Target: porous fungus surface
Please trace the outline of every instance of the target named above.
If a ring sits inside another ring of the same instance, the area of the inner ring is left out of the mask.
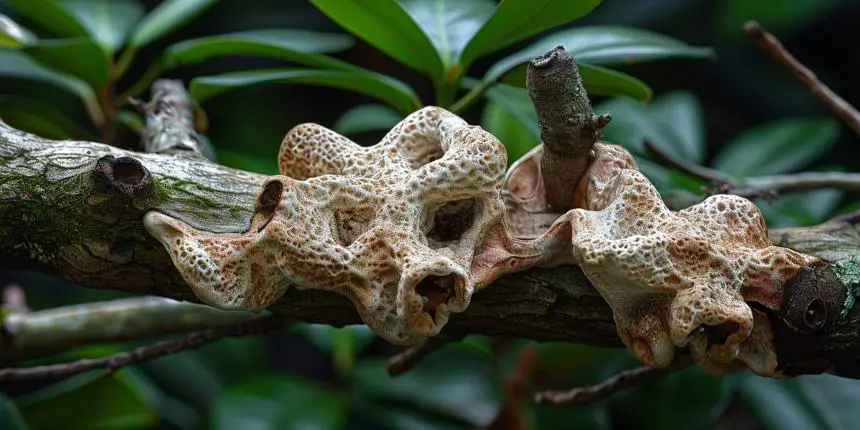
[[[261,310],[274,303],[289,287],[335,291],[352,299],[362,319],[380,336],[396,344],[409,344],[438,333],[452,312],[461,312],[468,306],[476,281],[470,273],[471,259],[488,228],[500,222],[503,212],[500,192],[508,158],[503,146],[494,136],[439,107],[426,107],[406,117],[375,146],[365,148],[318,124],[304,124],[294,127],[284,138],[279,155],[279,176],[271,177],[258,196],[257,213],[248,232],[219,234],[198,230],[175,218],[151,211],[145,217],[146,228],[166,247],[176,267],[201,301],[222,309]]]
[[[755,300],[772,309],[779,308],[783,284],[803,266],[816,262],[816,258],[773,245],[768,237],[765,222],[758,208],[750,200],[730,195],[714,195],[682,211],[671,211],[664,203],[655,187],[639,172],[632,156],[620,146],[598,143],[594,147],[594,159],[578,188],[575,204],[579,207],[561,217],[546,235],[553,235],[560,223],[570,223],[573,264],[578,264],[612,309],[620,338],[639,359],[649,365],[660,367],[671,364],[677,347],[689,347],[694,358],[704,369],[719,373],[737,368],[739,360],[761,374],[774,372],[776,364],[766,319],[754,320],[753,312],[745,300]]]

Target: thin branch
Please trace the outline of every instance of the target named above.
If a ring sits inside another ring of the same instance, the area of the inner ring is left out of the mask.
[[[779,40],[765,29],[757,21],[749,21],[743,26],[747,36],[756,42],[760,48],[794,74],[796,78],[808,88],[811,93],[825,103],[830,110],[844,121],[856,134],[860,135],[860,113],[850,104],[835,93],[831,89],[821,82],[815,74],[796,59],[792,54],[787,51]]]
[[[141,133],[141,145],[147,153],[171,154],[178,153],[206,156],[204,144],[196,133],[192,102],[182,82],[177,80],[160,79],[155,81],[152,86],[152,100],[141,107],[139,102],[134,102],[136,109],[145,111],[146,119],[145,125]]]
[[[11,313],[5,317],[0,326],[4,335],[0,339],[0,362],[15,362],[58,353],[83,345],[104,342],[114,342],[140,339],[160,335],[187,332],[230,325],[260,318],[251,312],[237,312],[222,311],[208,306],[160,297],[136,297],[124,299],[68,306],[28,313]]]
[[[244,322],[226,327],[213,328],[190,334],[184,338],[175,340],[157,342],[151,345],[138,348],[130,352],[124,352],[97,359],[84,359],[72,362],[30,367],[0,369],[0,382],[6,382],[33,379],[45,379],[56,380],[68,378],[87,371],[103,369],[110,373],[124,366],[138,364],[165,356],[196,348],[223,338],[264,334],[282,328],[286,320],[284,316],[274,315],[259,319]]]
[[[389,358],[387,368],[389,375],[396,376],[406,372],[410,370],[424,358],[433,352],[439,349],[446,344],[453,341],[454,342],[461,340],[464,336],[460,335],[453,336],[437,335],[437,336],[426,339],[418,344],[408,348],[401,352]]]
[[[805,172],[781,175],[757,176],[736,180],[716,170],[690,163],[676,158],[667,153],[646,139],[645,146],[661,163],[689,174],[699,179],[710,182],[715,186],[711,189],[702,189],[709,194],[732,194],[747,198],[762,198],[771,199],[780,194],[827,188],[832,188],[850,191],[860,191],[860,173],[840,172]]]
[[[620,391],[641,383],[669,374],[690,366],[692,362],[687,355],[682,358],[678,358],[673,364],[665,368],[655,368],[644,366],[620,372],[608,379],[594,385],[577,388],[565,391],[556,391],[550,390],[535,394],[535,401],[540,404],[564,405],[576,403],[580,404],[600,401]]]

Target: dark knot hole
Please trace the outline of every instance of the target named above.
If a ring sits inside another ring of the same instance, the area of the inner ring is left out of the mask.
[[[827,310],[825,304],[821,299],[814,298],[807,306],[804,316],[804,321],[808,328],[815,330],[821,329],[827,322]]]
[[[459,278],[453,274],[443,276],[429,275],[423,279],[416,285],[415,292],[420,295],[423,301],[423,311],[431,316],[434,322],[439,305],[445,303],[451,298],[455,296],[456,286]]]
[[[734,322],[727,322],[717,325],[708,325],[703,328],[709,345],[725,345],[729,337],[740,329],[739,324]]]
[[[259,232],[269,223],[274,216],[281,199],[281,195],[283,191],[283,183],[278,180],[269,180],[263,184],[262,189],[257,197],[255,212],[252,222],[252,228]]]

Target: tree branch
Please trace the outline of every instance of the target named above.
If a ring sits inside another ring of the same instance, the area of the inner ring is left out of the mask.
[[[218,231],[242,231],[248,229],[256,194],[266,177],[213,164],[198,157],[131,153],[95,143],[47,140],[0,125],[0,261],[1,266],[41,271],[87,287],[113,289],[199,302],[171,262],[164,248],[146,233],[141,220],[147,210],[159,210],[206,229]],[[567,341],[607,347],[621,347],[610,310],[577,266],[549,269],[533,269],[501,278],[488,288],[474,295],[467,312],[453,316],[447,328],[453,332],[498,335],[548,341]],[[855,306],[848,315],[822,331],[804,334],[788,326],[785,315],[770,315],[775,328],[783,327],[776,345],[781,365],[796,373],[832,371],[841,375],[860,377],[860,306]],[[341,326],[361,322],[352,303],[336,293],[290,289],[270,310],[292,320]],[[770,231],[772,239],[779,245],[836,260],[860,254],[860,237],[851,225],[832,223],[813,228]],[[108,156],[139,166],[151,175],[152,189],[144,194],[125,193],[100,178],[98,162]]]
[[[828,108],[845,122],[856,134],[860,136],[860,113],[851,105],[835,93],[831,89],[821,82],[815,74],[796,59],[791,53],[787,51],[778,39],[762,27],[755,21],[749,21],[743,26],[747,36],[757,43],[760,48],[792,73],[802,83],[808,88],[811,93],[825,103]]]
[[[71,362],[22,368],[8,368],[0,369],[0,382],[7,382],[28,379],[62,379],[93,370],[103,369],[112,372],[124,366],[141,363],[190,349],[194,349],[217,340],[228,337],[237,337],[267,333],[283,327],[286,319],[278,314],[260,319],[256,319],[224,327],[212,328],[203,331],[192,333],[181,339],[160,342],[150,345],[138,348],[131,352],[123,352],[96,359],[83,359]]]
[[[259,316],[248,312],[236,312],[222,311],[205,305],[183,302],[161,297],[140,297],[69,306],[33,312],[12,312],[5,316],[0,324],[3,335],[0,339],[0,363],[11,363],[62,352],[86,344],[132,340],[168,334],[183,333],[234,324],[259,318]]]
[[[851,191],[860,191],[860,174],[844,172],[805,172],[790,174],[762,176],[757,176],[736,180],[716,170],[690,163],[684,160],[680,160],[667,153],[649,141],[645,141],[645,146],[660,162],[703,180],[708,181],[715,185],[714,189],[705,191],[712,194],[732,194],[747,198],[771,197],[780,194],[826,188],[833,188]]]

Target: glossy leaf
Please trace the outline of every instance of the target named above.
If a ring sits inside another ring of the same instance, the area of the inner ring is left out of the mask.
[[[741,380],[741,398],[764,430],[800,430],[849,429],[855,427],[860,417],[856,401],[860,393],[860,383],[855,380],[829,375],[808,375],[789,380],[779,380],[758,377],[749,374]]]
[[[37,39],[31,32],[3,14],[0,14],[0,48],[18,48]]]
[[[371,399],[407,402],[419,408],[461,420],[479,428],[484,428],[496,416],[501,400],[501,388],[492,366],[492,358],[456,344],[450,344],[428,356],[416,365],[411,371],[393,378],[386,371],[386,360],[382,357],[369,358],[359,362],[350,376],[355,388],[355,394],[365,399]]]
[[[83,128],[54,106],[34,100],[12,95],[0,95],[0,117],[6,123],[14,128],[32,133],[50,139],[61,140],[70,138],[88,140],[94,140],[98,138],[92,132]]]
[[[81,98],[92,118],[98,123],[103,118],[95,92],[82,80],[70,75],[48,69],[20,51],[0,50],[0,76],[39,81],[57,86]]]
[[[0,393],[0,429],[9,430],[30,430],[30,427],[26,423],[18,410],[17,405],[8,397],[4,394]]]
[[[129,39],[128,44],[135,48],[142,47],[168,34],[187,22],[193,19],[215,4],[219,0],[166,0],[159,3],[157,7],[151,11],[138,23]]]
[[[481,122],[482,127],[499,139],[505,147],[507,152],[509,165],[523,156],[530,150],[541,143],[538,129],[534,128],[520,120],[513,111],[520,108],[514,106],[503,104],[490,100],[485,105]]]
[[[23,51],[41,63],[49,67],[81,78],[94,88],[99,88],[107,82],[110,65],[101,48],[88,38],[68,38],[64,39],[44,39],[37,43],[26,46]]]
[[[155,409],[152,388],[140,377],[135,375],[127,369],[123,369],[109,377],[100,372],[91,372],[77,376],[48,387],[17,401],[22,415],[32,430],[114,428],[141,428],[155,424],[157,416]]]
[[[729,141],[715,157],[712,167],[725,173],[739,178],[789,172],[810,165],[838,140],[840,132],[839,123],[833,118],[792,118],[764,124],[748,129]]]
[[[268,374],[232,388],[211,407],[213,430],[229,430],[251,428],[263,430],[268,429],[316,429],[323,430],[343,428],[346,421],[346,411],[344,400],[336,393],[325,389],[309,380],[282,374]]]
[[[64,5],[60,0],[43,0],[39,1],[29,0],[4,0],[4,4],[10,7],[14,10],[40,25],[51,33],[59,36],[68,37],[74,37],[87,36],[88,34],[84,26]]]
[[[354,1],[332,0],[309,0],[313,5],[342,27],[399,62],[424,73],[437,82],[441,81],[443,76],[443,64],[436,52],[432,43],[397,0]]]
[[[605,140],[621,145],[635,154],[645,154],[644,143],[646,139],[673,157],[695,163],[703,162],[706,150],[701,109],[696,99],[692,94],[684,92],[672,92],[661,97],[648,104],[621,98],[612,99],[594,106],[595,113],[610,112],[614,118],[603,130]]]
[[[560,45],[570,52],[578,64],[601,65],[615,65],[639,63],[670,58],[713,58],[715,54],[711,48],[694,47],[667,36],[645,30],[630,27],[594,26],[556,32],[521,50],[497,62],[487,72],[483,80],[494,81],[509,71]]]
[[[339,133],[346,135],[351,135],[373,131],[388,131],[405,117],[387,105],[377,104],[366,104],[353,107],[339,117],[333,125],[333,129]]]
[[[120,49],[131,31],[144,14],[144,7],[136,0],[63,0],[63,4],[77,19],[86,29],[92,38],[109,56]]]
[[[317,324],[297,324],[292,330],[299,333],[323,352],[331,356],[336,368],[342,375],[346,374],[353,365],[357,354],[369,346],[376,338],[375,333],[363,324],[355,324],[337,328],[329,325]]]
[[[627,96],[637,100],[648,101],[652,98],[652,91],[649,86],[640,80],[634,77],[624,73],[602,67],[585,64],[580,64],[579,69],[584,87],[588,94],[594,96],[598,95],[607,96]]]
[[[461,54],[468,43],[492,15],[496,7],[496,3],[490,0],[401,0],[401,4],[430,40],[439,55],[446,70],[457,64]]]
[[[571,22],[590,13],[602,0],[579,0],[575,1],[565,0],[503,0],[498,6],[492,16],[468,44],[461,57],[461,67],[465,69],[481,56],[497,51],[525,38],[559,25]]]
[[[295,29],[268,29],[238,32],[187,40],[168,47],[159,60],[159,66],[165,69],[196,63],[215,57],[233,55],[270,57],[318,67],[345,69],[352,68],[350,64],[319,54],[338,52],[353,46],[353,39],[346,35],[308,31]]]
[[[293,84],[304,84],[326,86],[344,89],[372,96],[388,103],[402,112],[408,112],[414,110],[417,105],[417,98],[410,88],[398,81],[374,73],[366,72],[331,70],[299,69],[259,69],[253,70],[227,73],[219,75],[199,77],[192,80],[190,84],[190,92],[193,98],[200,102],[229,90],[255,85],[280,83]]]

